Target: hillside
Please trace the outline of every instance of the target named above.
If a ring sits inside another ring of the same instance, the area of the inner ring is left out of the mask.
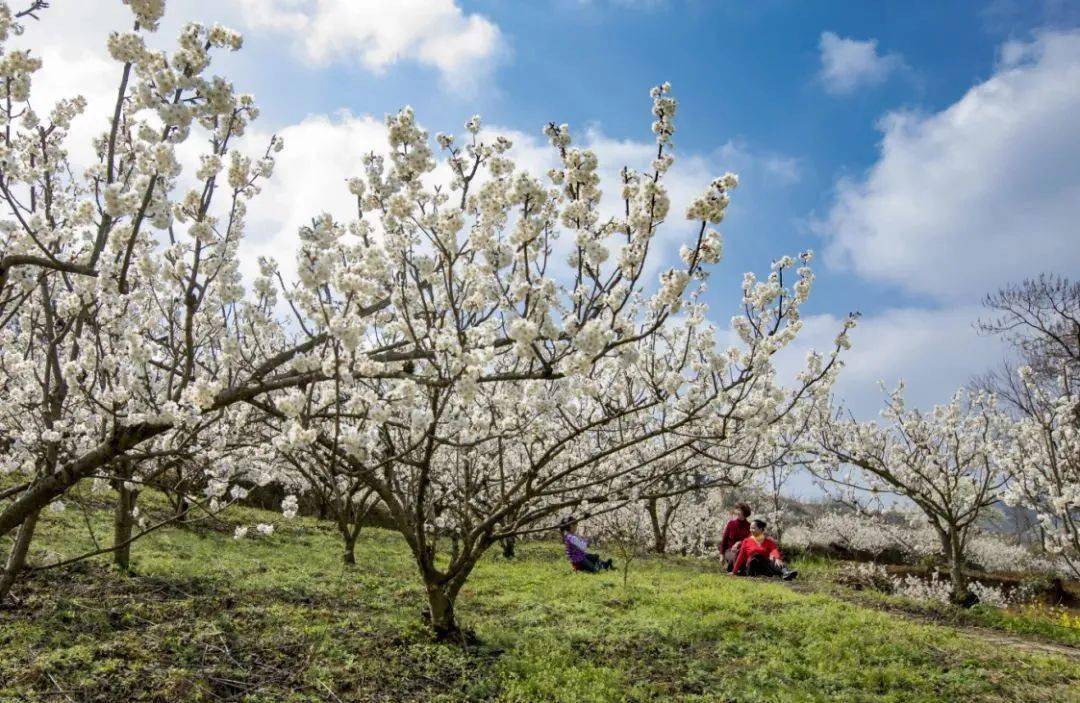
[[[507,563],[493,549],[466,587],[457,610],[463,624],[473,629],[481,644],[464,647],[433,643],[419,618],[423,597],[405,548],[395,533],[368,528],[357,545],[357,568],[342,568],[338,544],[329,526],[307,519],[285,521],[278,515],[243,509],[229,513],[233,519],[277,523],[273,536],[233,540],[231,525],[162,530],[134,546],[135,577],[120,576],[98,561],[41,572],[17,589],[20,605],[0,612],[0,700],[7,701],[769,701],[1080,701],[1080,658],[1007,645],[971,632],[918,621],[814,590],[815,566],[798,591],[778,583],[731,579],[716,572],[715,564],[676,558],[651,558],[634,561],[627,589],[617,574],[571,574],[557,543],[537,542],[521,545],[518,559]],[[107,513],[70,507],[64,513],[49,513],[33,561],[39,564],[91,545],[85,526],[88,520],[107,543]]]

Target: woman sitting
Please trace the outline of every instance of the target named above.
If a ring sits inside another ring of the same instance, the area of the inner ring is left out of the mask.
[[[588,540],[574,533],[577,524],[576,520],[568,520],[560,526],[567,555],[574,570],[592,573],[613,568],[613,559],[601,560],[598,554],[587,553]]]
[[[740,542],[750,536],[750,523],[748,519],[751,513],[751,508],[746,502],[736,503],[731,515],[731,519],[725,527],[720,545],[720,552],[727,571],[732,571],[733,565],[737,556]]]
[[[777,543],[764,535],[766,525],[765,521],[757,518],[751,522],[750,529],[750,536],[742,540],[733,568],[732,573],[737,576],[755,576],[780,577],[784,580],[790,580],[795,578],[799,572],[787,569]]]

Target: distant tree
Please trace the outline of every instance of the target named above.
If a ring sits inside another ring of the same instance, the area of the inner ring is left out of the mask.
[[[993,395],[977,392],[957,392],[949,403],[936,406],[927,413],[905,407],[902,385],[888,396],[883,414],[887,424],[860,422],[838,416],[822,422],[814,440],[807,448],[817,459],[807,463],[812,471],[846,492],[845,501],[858,505],[860,494],[875,497],[889,492],[912,501],[936,533],[949,569],[953,600],[963,603],[969,596],[964,572],[967,550],[979,518],[1002,497],[1010,478],[1010,467],[1006,459],[1012,429],[1007,416],[998,409]]]
[[[985,303],[993,315],[979,322],[982,332],[1001,335],[1013,346],[1019,361],[1004,363],[1003,368],[978,380],[983,385],[993,388],[1008,401],[1018,415],[1010,457],[1014,478],[1006,497],[1010,504],[1035,511],[1042,542],[1051,553],[1060,556],[1074,573],[1080,576],[1080,283],[1045,274],[987,296]]]

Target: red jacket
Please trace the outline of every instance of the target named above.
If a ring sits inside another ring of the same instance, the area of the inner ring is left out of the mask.
[[[764,538],[759,544],[755,539],[748,537],[742,541],[736,560],[733,567],[733,573],[739,574],[749,561],[751,557],[758,556],[762,556],[772,559],[782,560],[782,555],[776,543],[768,537]]]
[[[750,536],[750,522],[744,518],[733,519],[728,522],[723,533],[720,549],[722,555],[730,548],[740,541]]]

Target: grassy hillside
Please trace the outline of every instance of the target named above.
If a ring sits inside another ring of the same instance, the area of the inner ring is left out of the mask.
[[[371,529],[360,538],[357,568],[345,569],[339,564],[339,543],[329,527],[307,519],[285,522],[275,515],[238,510],[234,520],[276,522],[277,532],[269,538],[232,540],[230,528],[161,531],[134,546],[135,577],[119,576],[99,562],[44,572],[18,590],[22,605],[0,612],[0,701],[671,701],[1080,701],[1080,659],[1009,646],[945,626],[925,624],[827,594],[796,592],[784,585],[724,577],[710,564],[674,558],[635,561],[627,589],[616,574],[571,574],[557,544],[537,543],[522,545],[519,559],[506,563],[493,550],[464,591],[458,607],[461,623],[474,629],[483,644],[466,648],[432,643],[418,616],[424,601],[403,543],[394,533]],[[108,542],[108,513],[73,509],[47,516],[35,559],[67,555],[91,545],[85,522],[96,525],[99,539]]]

